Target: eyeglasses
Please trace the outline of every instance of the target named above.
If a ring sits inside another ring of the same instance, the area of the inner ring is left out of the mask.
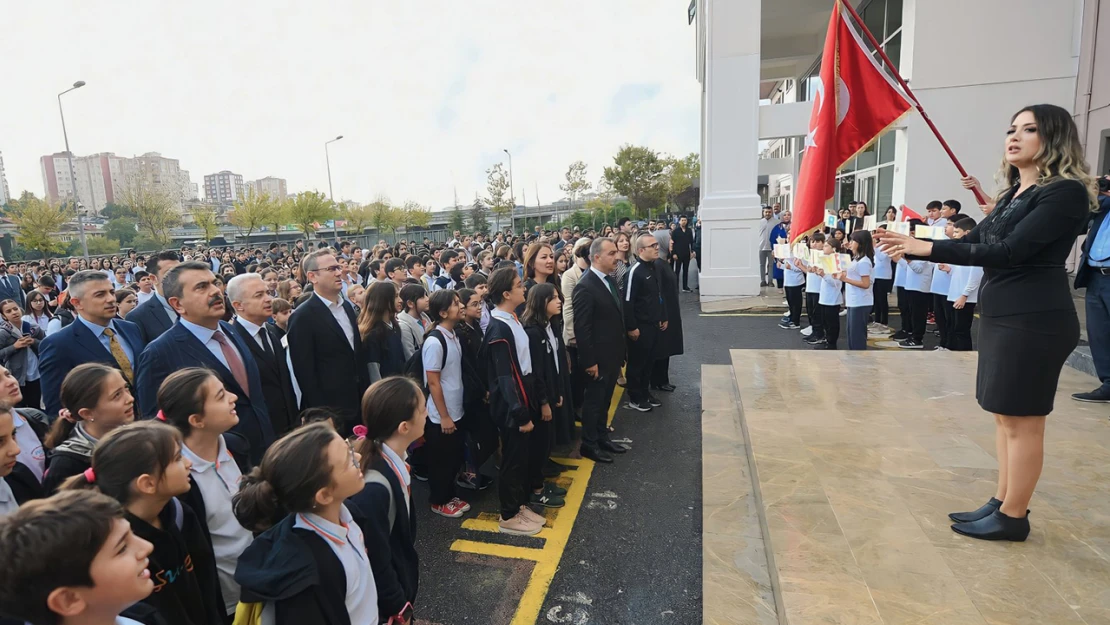
[[[315,270],[311,270],[309,271],[322,272],[330,272],[332,273],[337,272],[342,268],[338,265],[339,264],[327,267],[322,267]]]
[[[352,465],[355,469],[360,469],[358,458],[356,456],[356,452],[352,444],[349,440],[346,440],[348,451],[349,458]]]
[[[658,249],[660,246],[658,242],[656,242],[656,243],[648,245],[642,246],[645,248],[654,248]]]

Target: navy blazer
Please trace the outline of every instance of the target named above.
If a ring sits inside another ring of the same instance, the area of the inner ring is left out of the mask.
[[[78,318],[72,323],[42,340],[39,346],[39,352],[42,396],[45,403],[45,413],[54,419],[61,408],[60,387],[66,375],[78,365],[91,362],[102,363],[118,369],[118,364],[109,351]],[[113,323],[132,352],[132,372],[138,372],[137,361],[147,344],[136,325],[124,320],[114,319]],[[141,399],[136,395],[136,403],[141,407]]]
[[[0,277],[0,301],[7,299],[11,299],[19,303],[21,309],[26,310],[26,295],[22,288],[22,276],[7,274]]]
[[[240,421],[231,431],[243,435],[250,444],[249,458],[253,465],[258,465],[265,451],[275,439],[266,404],[258,367],[251,352],[238,333],[230,324],[220,321],[220,328],[237,349],[244,362],[249,382],[249,394],[242,389],[228,368],[224,365],[182,323],[175,323],[172,328],[147,346],[138,360],[138,376],[139,404],[144,418],[154,418],[158,412],[157,393],[162,383],[170,374],[183,368],[194,367],[207,368],[215,372],[229,391],[237,395],[236,409]]]
[[[1077,268],[1075,280],[1075,288],[1084,288],[1088,285],[1093,268],[1088,265],[1091,248],[1098,233],[1100,228],[1110,212],[1110,200],[1100,196],[1100,210],[1092,215],[1090,227],[1082,248],[1082,255],[1079,266]]]
[[[137,325],[145,343],[150,343],[167,331],[174,325],[175,319],[171,319],[160,301],[157,297],[152,297],[134,309],[126,316],[126,320]]]

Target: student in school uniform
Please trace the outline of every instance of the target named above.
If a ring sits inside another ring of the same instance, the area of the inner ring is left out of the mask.
[[[895,341],[901,341],[910,338],[913,334],[912,319],[910,313],[910,302],[905,288],[906,278],[908,271],[908,261],[904,258],[900,258],[894,265],[894,271],[893,286],[896,292],[896,305],[899,311],[900,323],[900,329],[889,337]]]
[[[848,344],[849,350],[865,350],[867,346],[867,319],[874,303],[872,278],[874,257],[873,244],[870,232],[863,230],[857,230],[850,235],[848,246],[852,259],[846,270],[839,275],[844,285],[847,314]]]
[[[907,265],[905,289],[911,317],[912,335],[898,343],[901,349],[924,349],[924,337],[926,329],[926,321],[931,300],[930,290],[933,271],[933,264],[926,260],[911,260]],[[911,234],[915,228],[915,220],[911,220]]]
[[[953,323],[950,335],[948,349],[952,351],[968,351],[972,350],[971,328],[983,274],[983,267],[952,265],[952,275],[947,299],[953,314]],[[976,225],[976,221],[970,217],[962,217],[952,222],[952,238],[959,239],[967,235]]]
[[[805,303],[807,316],[810,326],[801,332],[806,336],[805,342],[812,345],[818,344],[825,340],[825,333],[823,319],[823,312],[819,303],[821,279],[813,268],[806,266]],[[812,250],[823,250],[825,241],[825,235],[819,231],[808,236],[808,244]]]
[[[836,350],[840,331],[839,309],[844,302],[843,289],[843,283],[832,274],[826,274],[822,268],[816,268],[817,275],[821,278],[819,300],[822,311],[825,330],[825,341],[814,346],[816,350]],[[823,250],[825,254],[838,254],[842,252],[836,241],[830,239],[825,242]]]
[[[948,298],[952,275],[952,267],[944,263],[933,263],[933,274],[930,289],[935,320],[939,335],[939,342],[934,351],[948,351],[950,347],[950,339],[955,320],[955,313]],[[952,223],[942,216],[933,227],[944,227],[946,236],[952,239]]]
[[[885,336],[890,334],[889,323],[889,295],[893,288],[893,264],[888,254],[876,246],[873,238],[874,258],[875,265],[872,273],[873,285],[873,294],[874,304],[872,309],[874,320],[867,333],[879,336]],[[877,229],[885,229],[885,225]]]
[[[782,261],[784,273],[784,286],[788,310],[789,318],[780,322],[779,327],[786,329],[800,329],[800,319],[803,299],[806,288],[807,278],[804,266],[797,258],[790,258]]]

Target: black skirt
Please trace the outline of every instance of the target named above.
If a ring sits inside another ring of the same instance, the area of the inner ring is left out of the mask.
[[[978,335],[978,361],[976,397],[980,406],[988,412],[1006,416],[1046,416],[1052,411],[1060,374],[1066,360],[1079,343],[1080,328],[1076,311],[1072,309],[993,317],[981,316]]]

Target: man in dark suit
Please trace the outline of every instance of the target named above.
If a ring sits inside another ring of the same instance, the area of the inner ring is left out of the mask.
[[[624,407],[644,412],[662,404],[649,391],[650,373],[657,355],[659,340],[667,325],[667,312],[662,299],[660,282],[655,270],[655,262],[659,256],[659,243],[651,233],[635,235],[632,249],[638,261],[630,269],[627,279],[627,290],[624,296],[624,317],[629,351],[626,371],[628,402]]]
[[[177,319],[177,313],[170,305],[165,297],[161,283],[164,276],[180,263],[176,251],[168,250],[157,253],[151,256],[146,265],[146,273],[153,278],[155,292],[152,297],[134,309],[127,315],[126,319],[136,324],[142,334],[144,342],[149,343],[170,329]]]
[[[1082,255],[1075,279],[1075,288],[1086,288],[1085,300],[1087,332],[1093,362],[1102,386],[1092,391],[1072,394],[1074,400],[1098,403],[1110,403],[1110,221],[1107,217],[1110,212],[1110,180],[1104,178],[1099,180],[1099,211],[1093,214],[1089,231],[1082,249]]]
[[[266,284],[258,274],[249,273],[233,277],[227,284],[226,292],[236,315],[233,326],[254,357],[259,369],[263,393],[275,435],[279,437],[299,425],[297,404],[292,385],[290,371],[286,364],[286,351],[276,330],[268,321],[272,314],[272,298]]]
[[[615,284],[607,275],[616,269],[616,246],[610,238],[597,238],[590,247],[591,269],[585,272],[573,292],[574,328],[580,366],[587,375],[582,412],[582,455],[598,462],[609,463],[614,461],[610,453],[624,453],[627,449],[610,441],[607,426],[607,412],[625,354],[625,328],[622,302]]]
[[[18,273],[17,266],[13,264],[9,267],[3,259],[0,259],[0,301],[7,299],[11,299],[15,301],[20,305],[21,309],[26,309],[25,301],[25,295],[21,287],[22,278]]]
[[[297,307],[287,323],[287,342],[295,377],[302,394],[300,408],[327,407],[337,411],[341,420],[341,434],[347,435],[360,421],[360,402],[363,393],[369,385],[368,365],[359,334],[356,316],[352,305],[341,297],[342,284],[339,264],[333,252],[327,249],[321,249],[306,256],[303,262],[304,273],[313,286],[313,296]]]
[[[153,418],[158,411],[156,401],[158,391],[165,378],[175,371],[189,367],[202,367],[212,370],[221,380],[227,390],[237,396],[235,408],[240,421],[232,430],[246,438],[250,445],[249,459],[257,465],[268,447],[275,439],[266,404],[258,367],[248,347],[231,325],[222,321],[225,311],[224,295],[214,283],[214,275],[206,262],[191,261],[178,265],[165,274],[161,282],[164,294],[179,316],[179,321],[170,330],[150,343],[138,358],[138,403],[145,418]]]
[[[135,395],[136,368],[135,364],[146,345],[138,328],[132,323],[115,318],[118,308],[110,281],[102,271],[84,270],[70,277],[68,288],[69,299],[77,314],[76,320],[42,341],[39,349],[41,384],[47,414],[56,417],[60,408],[60,387],[66,375],[78,365],[90,362],[98,362],[120,369]]]

